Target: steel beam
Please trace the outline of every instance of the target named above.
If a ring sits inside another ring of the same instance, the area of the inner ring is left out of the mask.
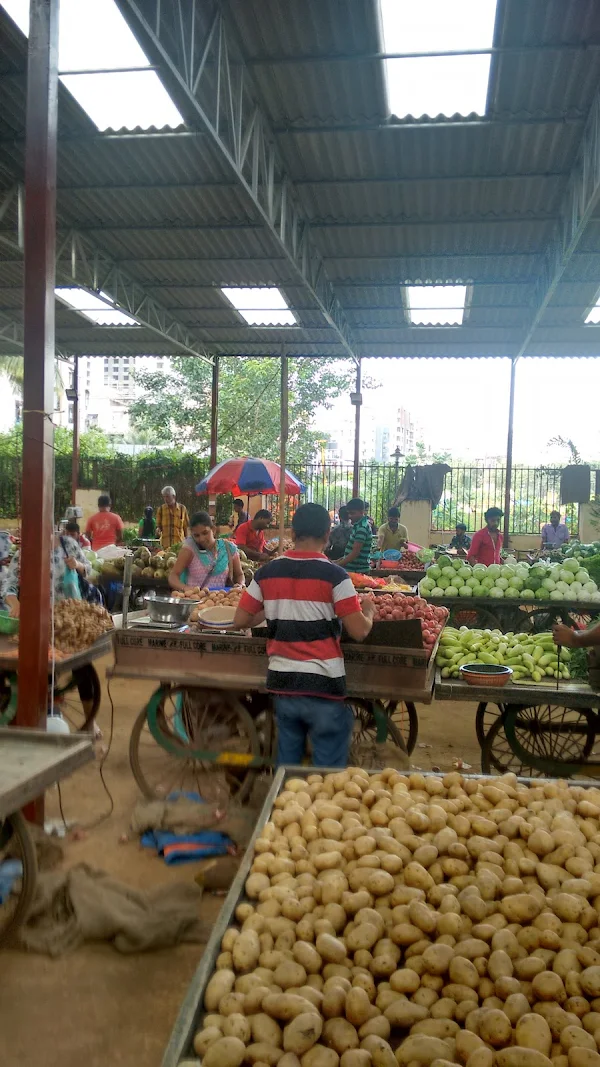
[[[486,48],[444,51],[412,52],[398,52],[376,51],[357,53],[306,53],[298,55],[264,54],[246,59],[248,66],[316,64],[354,63],[421,58],[434,58],[473,55],[535,55],[539,53],[591,53],[600,49],[600,44],[593,42],[571,43],[543,43],[532,45],[503,46]]]
[[[575,164],[571,172],[559,214],[559,220],[554,235],[545,255],[537,286],[536,298],[534,303],[535,311],[528,329],[515,355],[516,360],[525,353],[546,310],[573,256],[577,254],[577,248],[589,222],[593,217],[600,200],[600,91],[598,91],[591,106]]]
[[[102,291],[113,301],[116,307],[129,313],[138,323],[171,342],[182,353],[194,355],[212,365],[212,357],[192,333],[123,270],[121,264],[117,264],[105,253],[97,248],[80,231],[68,230],[57,235],[56,270],[56,284],[81,287],[95,296]],[[0,242],[20,256],[19,237],[18,230],[0,232]],[[0,202],[0,211],[7,198],[9,207],[17,195],[11,188]]]
[[[567,113],[548,113],[529,116],[497,114],[486,118],[464,119],[449,118],[441,120],[423,121],[398,119],[386,122],[338,123],[303,125],[280,124],[272,127],[272,133],[279,136],[288,135],[377,132],[392,133],[411,129],[490,128],[513,126],[568,125],[584,125],[586,114],[578,109]]]
[[[365,228],[382,228],[414,226],[434,227],[472,224],[543,223],[557,221],[556,213],[495,214],[491,213],[485,214],[430,218],[422,218],[408,214],[392,216],[388,219],[366,217],[355,219],[340,218],[333,221],[314,217],[310,224],[312,230],[335,230]],[[238,222],[220,223],[216,221],[206,222],[166,222],[162,224],[150,223],[134,223],[126,225],[109,225],[79,226],[79,233],[86,234],[158,233],[213,234],[237,232],[241,233],[262,231],[263,227],[258,223],[243,221]]]
[[[248,74],[235,47],[219,6],[215,5],[208,31],[201,35],[200,29],[207,17],[207,4],[194,0],[178,7],[178,21],[172,6],[157,0],[117,0],[117,4],[150,59],[159,67],[175,102],[191,125],[201,129],[227,174],[236,180],[246,199],[292,268],[294,275],[311,294],[328,323],[349,355],[356,360],[353,337],[342,308],[327,277],[322,258],[311,239],[308,221],[301,214],[293,186],[286,173],[267,122],[260,109]]]

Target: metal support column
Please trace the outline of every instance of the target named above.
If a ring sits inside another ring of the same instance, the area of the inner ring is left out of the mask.
[[[51,553],[53,525],[53,437],[55,235],[57,110],[58,94],[58,30],[59,0],[31,0],[27,87],[25,176],[24,291],[23,476],[21,555],[29,564],[22,568],[20,577],[21,631],[19,662],[17,724],[30,727],[45,726],[47,706],[48,668],[48,649],[50,629]],[[43,800],[37,805],[36,816],[42,818]]]
[[[360,443],[360,416],[362,400],[361,388],[362,374],[362,362],[360,357],[357,362],[356,373],[356,389],[354,394],[351,394],[351,401],[355,408],[355,428],[354,451],[353,478],[353,497],[357,497],[359,492]]]
[[[285,352],[285,347],[282,345],[281,362],[280,391],[280,473],[279,500],[279,555],[283,554],[285,523],[285,508],[286,494],[285,490],[286,478],[285,470],[289,424],[288,415],[288,358]]]
[[[79,412],[79,367],[78,363],[79,357],[75,354],[74,361],[73,384],[73,428],[72,451],[72,478],[71,503],[76,506],[76,496],[78,487],[79,471],[80,445]]]
[[[505,497],[504,502],[504,522],[503,526],[504,548],[508,547],[510,523],[511,494],[512,478],[513,438],[514,416],[515,379],[517,359],[511,359],[510,386],[507,440],[506,463]]]
[[[211,397],[210,441],[210,468],[214,467],[217,463],[218,435],[219,382],[219,358],[215,355],[212,370]]]

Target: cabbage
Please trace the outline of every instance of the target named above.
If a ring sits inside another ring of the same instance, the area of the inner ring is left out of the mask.
[[[506,589],[504,593],[505,597],[510,598],[520,598],[520,591],[516,587],[509,585],[507,589]]]
[[[570,591],[568,583],[559,580],[556,584],[556,590],[560,591],[562,595],[569,594]]]
[[[450,585],[449,585],[445,592],[445,596],[457,596],[458,594],[458,590],[456,586]]]
[[[440,597],[444,596],[444,590],[438,586],[435,586],[431,592],[430,595],[432,597]]]
[[[594,592],[587,592],[584,587],[579,594],[578,592],[577,599],[579,601],[589,601],[594,596]]]
[[[542,586],[536,591],[536,599],[549,599],[549,591]]]
[[[435,580],[439,578],[442,572],[438,564],[433,564],[426,569],[426,577]]]
[[[516,576],[526,579],[529,575],[529,569],[530,569],[528,564],[521,563],[516,566]]]
[[[487,590],[491,589],[494,585],[494,577],[487,575],[481,580],[482,587]]]
[[[506,564],[501,567],[501,573],[502,577],[509,578],[516,574],[516,567],[511,565]]]
[[[589,573],[584,569],[582,568],[577,571],[575,575],[575,579],[583,584],[584,584],[590,581]]]
[[[535,564],[531,566],[529,573],[530,578],[542,579],[545,578],[547,569],[545,565],[541,564]]]
[[[572,558],[566,558],[563,563],[563,569],[572,572],[574,575],[579,570],[578,561]]]
[[[462,559],[457,557],[452,560],[452,568],[456,571],[458,571],[463,565],[463,561]]]
[[[501,576],[501,566],[498,564],[490,564],[487,569],[487,575],[495,579]]]
[[[556,584],[552,578],[548,577],[549,578],[544,578],[542,582],[542,586],[545,590],[550,591],[554,590],[556,588]]]
[[[550,592],[550,600],[564,600],[564,595],[557,587]]]
[[[423,596],[427,596],[431,594],[432,591],[435,587],[435,582],[431,580],[424,579],[419,583],[418,588],[419,594]]]
[[[563,583],[570,585],[575,581],[575,574],[571,571],[563,567],[562,567],[560,571],[560,578]]]
[[[465,585],[471,588],[478,586],[480,584],[476,576],[471,575],[470,577],[466,578]]]
[[[514,588],[517,590],[521,590],[524,584],[524,580],[521,576],[513,575],[509,580],[509,588]]]
[[[530,588],[526,588],[521,591],[521,600],[533,600],[535,597],[535,592]]]
[[[506,557],[505,561],[504,561],[506,565],[516,566],[518,562],[516,557],[514,555],[510,555]]]
[[[462,587],[465,583],[463,578],[456,572],[450,579],[450,585],[456,587],[457,589]]]
[[[494,583],[494,587],[503,591],[508,588],[509,583],[506,577],[501,576],[501,577],[496,578]]]
[[[504,598],[504,592],[503,588],[498,587],[494,586],[489,592],[490,597],[495,598]]]
[[[542,582],[541,578],[532,577],[530,572],[527,583],[530,588],[536,591],[541,587]]]
[[[487,566],[478,563],[473,566],[472,570],[473,576],[477,576],[481,578],[485,577],[487,574]]]
[[[472,587],[472,595],[478,597],[483,597],[487,595],[488,589],[482,585],[479,584]]]
[[[582,591],[583,587],[582,583],[575,581],[570,585],[570,594],[575,597]]]
[[[470,565],[463,563],[458,572],[459,576],[465,579],[471,577],[472,571]]]
[[[457,590],[460,597],[469,597],[473,595],[472,590],[469,586],[465,584]]]
[[[588,594],[592,594],[597,591],[597,586],[595,582],[588,580],[583,586],[583,592]]]
[[[446,577],[443,572],[439,578],[438,577],[437,583],[440,588],[444,591],[450,584],[450,578]]]
[[[445,555],[441,555],[438,559],[438,565],[442,570],[447,569],[452,567],[452,559]]]

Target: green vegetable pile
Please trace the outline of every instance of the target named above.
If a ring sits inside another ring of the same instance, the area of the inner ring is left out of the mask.
[[[571,675],[568,665],[572,658],[572,651],[563,647],[561,653],[560,666],[558,662],[558,650],[551,633],[529,634],[502,633],[500,630],[457,628],[446,627],[442,633],[435,665],[441,667],[442,677],[458,677],[460,666],[468,664],[492,664],[510,666],[513,670],[513,681],[529,678],[538,683],[545,677],[569,679]]]
[[[597,580],[574,557],[566,558],[560,564],[542,561],[532,564],[517,561],[514,557],[508,557],[504,564],[476,564],[471,566],[463,560],[441,555],[436,563],[428,567],[424,577],[419,584],[419,595],[429,598],[459,596],[472,597],[508,598],[523,602],[530,602],[535,600],[600,601],[598,586],[600,579],[600,555],[586,560],[586,564],[598,559]]]

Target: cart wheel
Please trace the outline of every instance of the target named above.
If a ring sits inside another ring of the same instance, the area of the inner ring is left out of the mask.
[[[255,725],[249,713],[237,696],[192,687],[178,686],[159,690],[155,695],[158,700],[156,718],[158,729],[168,748],[157,743],[148,725],[148,711],[152,702],[140,712],[133,726],[129,747],[130,765],[137,784],[144,795],[151,798],[163,798],[175,791],[189,791],[198,793],[207,801],[224,802],[232,798],[241,803],[248,797],[257,773],[257,768],[236,768],[196,759],[185,751],[191,749],[213,752],[234,751],[238,756],[260,757],[260,745]]]
[[[394,702],[388,702],[387,709],[393,723],[398,729],[402,737],[408,755],[411,755],[416,745],[418,736],[418,714],[414,703],[401,701]]]
[[[377,739],[378,725],[374,711],[374,702],[366,700],[352,700],[347,702],[353,711],[355,719],[349,758],[354,765],[374,768],[377,764],[390,765],[394,760],[394,748],[390,749],[390,745],[397,749],[397,760],[405,770],[408,765],[408,744],[411,740],[413,750],[418,730],[418,720],[414,704],[405,704],[406,712],[403,717],[405,734],[397,721],[402,703],[392,704],[393,711],[380,705],[381,710],[387,715],[387,739],[383,743]],[[387,750],[381,747],[387,745]]]
[[[16,674],[8,674],[2,673],[0,676],[0,726],[4,726],[12,722],[16,714],[17,696],[17,678]]]
[[[54,705],[75,732],[88,732],[92,729],[101,701],[101,684],[93,664],[87,664],[73,671],[67,681],[54,689]]]
[[[6,872],[11,869],[7,865],[14,863],[18,865],[16,878],[7,894],[0,892],[0,945],[10,941],[18,928],[26,918],[34,898],[37,880],[37,857],[34,843],[22,814],[17,812],[0,820],[0,862]]]
[[[535,634],[550,630],[557,618],[557,614],[556,610],[545,607],[543,608],[537,608],[523,613],[523,619],[516,632],[529,633]]]
[[[495,704],[488,706],[487,702],[480,702],[477,709],[475,723],[476,734],[479,745],[482,749],[487,735],[499,716],[503,713],[504,706],[500,704]]]
[[[512,772],[518,775],[531,777],[564,776],[561,763],[583,763],[591,752],[596,734],[596,715],[590,708],[572,708],[548,704],[526,707],[507,705],[487,734],[482,747],[481,763],[483,774]],[[505,732],[504,726],[506,715],[516,714],[515,733],[522,748],[538,758],[548,761],[548,768],[542,771],[521,760],[513,751]]]

